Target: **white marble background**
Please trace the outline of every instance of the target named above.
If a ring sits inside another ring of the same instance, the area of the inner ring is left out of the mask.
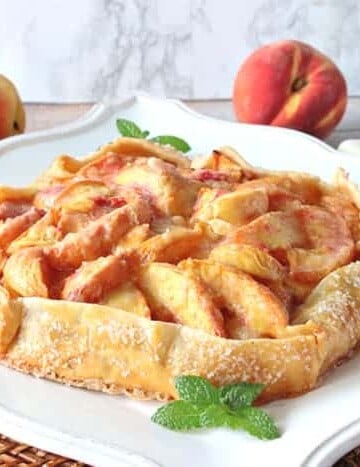
[[[231,96],[233,79],[240,64],[252,50],[264,43],[280,39],[291,38],[303,40],[319,48],[334,59],[346,76],[350,95],[360,95],[360,0],[14,0],[0,0],[0,71],[15,81],[25,101],[71,102],[93,101],[105,96],[120,96],[134,89],[140,89],[159,95],[186,98],[226,98]]]

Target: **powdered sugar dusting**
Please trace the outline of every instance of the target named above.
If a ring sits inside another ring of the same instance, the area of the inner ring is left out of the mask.
[[[185,373],[198,374],[206,377],[216,384],[225,384],[242,381],[262,382],[267,385],[269,391],[279,387],[287,388],[290,393],[297,384],[299,390],[301,385],[308,385],[314,381],[314,375],[316,375],[318,362],[316,356],[316,350],[315,341],[312,336],[302,336],[295,339],[284,339],[278,340],[262,339],[242,341],[229,341],[225,344],[223,339],[205,337],[200,339],[201,334],[197,332],[196,339],[192,334],[192,330],[183,329],[177,342],[169,354],[170,365],[174,376]],[[180,353],[186,340],[187,354]]]

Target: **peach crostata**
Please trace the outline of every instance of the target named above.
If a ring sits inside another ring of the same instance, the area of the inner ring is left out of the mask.
[[[360,263],[356,262],[360,246],[360,197],[357,188],[340,168],[331,184],[305,173],[268,171],[251,166],[233,149],[226,147],[215,150],[208,156],[191,160],[169,147],[146,140],[122,137],[80,160],[62,154],[32,185],[24,188],[0,187],[0,246],[1,268],[0,305],[0,347],[2,364],[28,373],[82,387],[114,393],[127,393],[139,398],[171,399],[176,396],[173,380],[178,375],[189,374],[204,377],[217,386],[241,381],[266,384],[261,397],[263,401],[299,394],[315,388],[323,374],[351,352],[360,341]]]

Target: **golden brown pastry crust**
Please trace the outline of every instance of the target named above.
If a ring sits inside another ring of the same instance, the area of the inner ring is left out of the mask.
[[[215,337],[201,331],[179,325],[143,319],[129,313],[96,305],[61,302],[36,298],[23,298],[14,302],[11,306],[21,309],[23,314],[19,333],[4,357],[4,361],[10,366],[32,374],[82,385],[89,388],[117,392],[128,390],[142,391],[146,394],[170,398],[176,396],[173,384],[173,377],[180,374],[196,374],[206,377],[215,384],[223,384],[242,380],[261,381],[267,384],[264,396],[268,399],[306,391],[315,385],[322,361],[322,352],[318,344],[321,339],[321,333],[279,339],[245,340],[232,340]]]
[[[28,373],[86,388],[114,393],[129,393],[138,398],[153,398],[164,399],[176,397],[173,380],[176,375],[185,374],[201,375],[218,385],[239,381],[260,381],[266,384],[262,401],[297,395],[313,388],[318,384],[320,376],[353,349],[360,341],[360,297],[358,293],[360,266],[359,262],[346,266],[330,274],[317,286],[299,311],[294,324],[285,329],[277,339],[261,339],[233,340],[212,336],[204,332],[181,325],[148,320],[124,311],[105,306],[35,298],[21,298],[9,300],[8,307],[0,307],[2,321],[8,312],[22,316],[18,333],[3,354],[2,363]]]

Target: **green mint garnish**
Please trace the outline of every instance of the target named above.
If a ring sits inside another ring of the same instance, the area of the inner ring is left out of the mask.
[[[281,436],[279,430],[272,419],[267,413],[260,409],[256,407],[241,407],[237,412],[237,419],[239,424],[239,428],[243,429],[252,435],[260,439],[267,440],[275,439]]]
[[[220,401],[231,409],[234,410],[244,406],[251,406],[251,405],[261,393],[264,388],[264,384],[254,384],[243,382],[242,383],[226,385],[219,389],[220,395]]]
[[[241,429],[260,439],[269,440],[278,438],[280,434],[272,419],[261,409],[253,407],[243,407],[236,412],[237,413],[230,412],[224,407],[220,405],[213,405],[206,408],[201,415],[200,420],[202,427],[212,428],[223,427],[235,430]]]
[[[161,135],[151,139],[152,141],[157,142],[162,145],[169,145],[178,150],[184,153],[188,152],[191,149],[188,143],[182,139],[175,136],[167,135]]]
[[[121,135],[125,137],[129,137],[141,139],[147,139],[151,133],[147,130],[141,130],[139,126],[133,122],[129,120],[125,119],[116,119],[116,125],[118,130]],[[150,141],[156,142],[162,145],[168,145],[179,151],[184,153],[188,152],[191,148],[188,143],[184,140],[178,137],[170,135],[162,135],[151,138]]]
[[[194,403],[203,403],[210,404],[219,402],[219,393],[217,389],[210,382],[203,378],[197,376],[191,375],[186,376],[182,376],[175,378],[175,385],[177,392],[179,396],[182,400],[187,401]]]
[[[122,136],[127,137],[139,138],[142,139],[146,137],[140,128],[133,122],[129,120],[125,119],[117,119],[116,122],[117,127]]]
[[[236,384],[232,384],[217,388],[204,378],[198,376],[188,375],[177,377],[174,383],[180,399],[169,403],[158,409],[150,420],[168,429],[178,431],[187,431],[202,428],[213,428],[222,427],[235,430],[241,429],[260,439],[271,440],[279,437],[280,433],[274,422],[268,414],[259,408],[250,406],[260,394],[264,388],[264,384],[254,384],[245,382]]]
[[[202,409],[191,403],[183,400],[178,400],[169,403],[166,405],[158,409],[151,419],[152,421],[169,429],[176,431],[186,431],[201,427],[202,425],[200,419],[202,413]]]

